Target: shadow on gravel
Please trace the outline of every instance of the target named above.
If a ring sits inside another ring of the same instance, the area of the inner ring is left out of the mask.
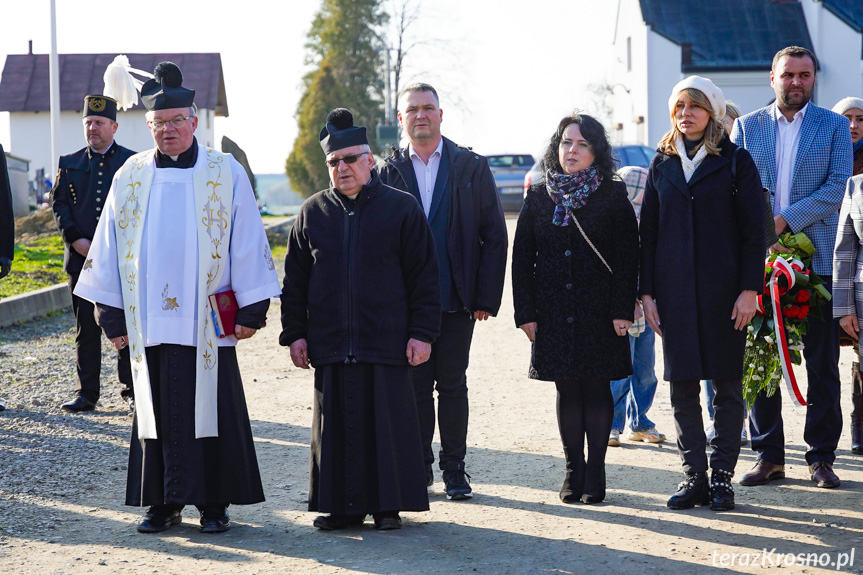
[[[65,308],[61,311],[50,314],[46,317],[37,318],[27,322],[4,327],[0,327],[0,343],[7,344],[18,343],[42,337],[57,335],[75,328],[75,320],[70,308]],[[4,352],[0,347],[0,358]]]

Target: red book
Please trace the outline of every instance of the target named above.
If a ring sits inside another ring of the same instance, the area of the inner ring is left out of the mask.
[[[213,319],[218,337],[222,338],[234,334],[236,318],[239,308],[234,292],[231,290],[226,290],[209,296]]]

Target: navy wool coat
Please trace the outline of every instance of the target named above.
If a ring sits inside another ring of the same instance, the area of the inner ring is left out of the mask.
[[[640,294],[652,296],[657,304],[663,334],[664,380],[741,379],[746,331],[735,330],[731,317],[734,305],[742,290],[763,291],[765,249],[764,200],[760,177],[749,153],[741,149],[737,157],[736,178],[732,178],[731,159],[735,146],[727,138],[722,142],[720,155],[709,154],[686,183],[679,156],[658,153],[651,163],[645,190],[640,223],[641,247]]]
[[[532,348],[529,378],[550,381],[580,378],[618,380],[632,374],[629,338],[616,335],[613,324],[614,319],[633,320],[638,270],[638,232],[636,216],[627,197],[625,183],[606,179],[589,197],[585,206],[574,212],[586,234],[612,269],[611,274],[583,237],[574,222],[562,227],[552,223],[555,206],[544,185],[533,186],[529,190],[518,219],[513,249],[512,280],[516,326],[536,321],[536,338]]]

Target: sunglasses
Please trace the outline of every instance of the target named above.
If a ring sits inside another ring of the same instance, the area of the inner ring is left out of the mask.
[[[370,152],[364,152],[354,155],[350,155],[339,158],[337,158],[326,160],[327,165],[333,168],[337,167],[342,160],[346,164],[352,164],[356,162],[359,158]]]

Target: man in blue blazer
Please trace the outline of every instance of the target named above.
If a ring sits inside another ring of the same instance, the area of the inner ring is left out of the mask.
[[[837,233],[838,215],[847,180],[852,174],[852,150],[847,118],[810,103],[816,80],[817,60],[813,53],[802,47],[793,46],[782,49],[774,56],[770,77],[776,96],[775,103],[736,120],[731,137],[732,141],[748,150],[754,159],[764,185],[771,193],[776,234],[804,232],[812,241],[817,251],[812,260],[812,268],[825,280],[828,291],[832,289],[832,255]],[[809,319],[808,333],[803,339],[808,381],[807,406],[804,439],[809,447],[806,456],[811,478],[820,487],[835,488],[841,483],[832,469],[841,428],[838,324],[833,319],[832,304],[828,303],[822,309],[824,321]],[[759,455],[757,463],[741,480],[741,485],[759,485],[784,477],[785,440],[781,412],[781,395],[778,390],[772,397],[758,396],[750,413],[752,447]]]

